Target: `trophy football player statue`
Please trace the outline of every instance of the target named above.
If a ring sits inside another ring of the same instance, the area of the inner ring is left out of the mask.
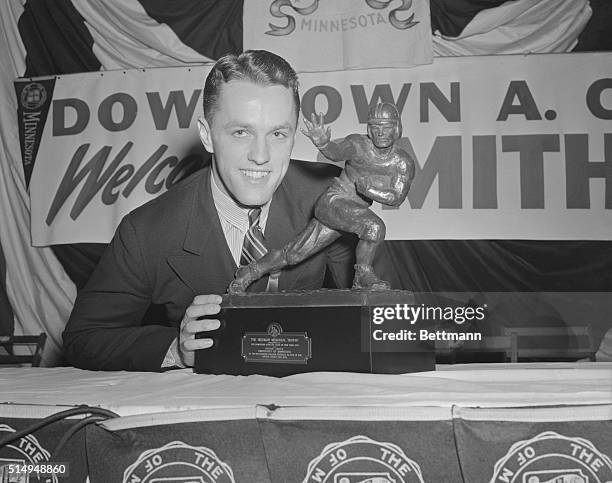
[[[295,239],[280,249],[272,249],[259,259],[239,268],[228,290],[229,294],[244,293],[250,284],[267,274],[278,271],[287,266],[299,263],[330,244],[345,232],[355,233],[359,239],[356,250],[356,262],[353,289],[380,290],[390,290],[390,284],[375,273],[372,264],[377,247],[384,241],[386,229],[384,223],[370,208],[373,201],[396,207],[402,204],[406,198],[415,170],[415,163],[410,154],[396,145],[396,141],[401,137],[402,129],[400,116],[395,104],[381,102],[370,109],[367,122],[367,135],[351,134],[339,141],[331,141],[331,129],[323,124],[323,114],[312,114],[310,121],[304,119],[306,130],[301,130],[327,159],[337,162],[345,161],[345,168],[315,203],[314,217]]]

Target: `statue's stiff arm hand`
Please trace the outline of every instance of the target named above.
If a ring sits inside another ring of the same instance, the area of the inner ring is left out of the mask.
[[[301,132],[309,138],[317,148],[322,148],[330,142],[331,138],[331,130],[328,126],[327,129],[324,124],[324,117],[322,113],[318,113],[318,117],[315,113],[313,113],[309,122],[305,117],[303,120],[307,130],[301,129]]]
[[[313,113],[309,122],[306,118],[303,118],[307,130],[301,129],[301,132],[308,137],[324,156],[328,159],[335,162],[348,161],[354,156],[356,147],[354,140],[352,142],[350,135],[340,141],[331,141],[331,129],[328,127],[326,128],[323,122],[323,114],[319,113],[318,116]]]

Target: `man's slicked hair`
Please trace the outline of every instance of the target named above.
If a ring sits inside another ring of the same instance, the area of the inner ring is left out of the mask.
[[[263,86],[282,85],[292,91],[297,114],[299,118],[300,106],[299,88],[297,74],[285,59],[273,53],[263,50],[248,50],[239,55],[229,54],[218,59],[206,79],[203,96],[203,109],[205,119],[210,123],[216,109],[220,89],[223,84],[233,80],[247,80]]]

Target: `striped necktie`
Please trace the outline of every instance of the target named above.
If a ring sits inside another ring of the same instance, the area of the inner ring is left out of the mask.
[[[249,228],[245,235],[241,253],[240,264],[243,265],[247,265],[253,261],[262,257],[267,251],[265,244],[263,233],[259,224],[261,213],[261,208],[255,208],[248,211],[249,224]]]
[[[249,222],[249,228],[245,235],[240,260],[240,265],[244,266],[262,257],[268,251],[265,245],[265,238],[259,223],[261,214],[261,208],[255,208],[250,210],[248,214]],[[266,290],[270,292],[278,292],[278,283],[280,272],[274,272],[269,275]]]

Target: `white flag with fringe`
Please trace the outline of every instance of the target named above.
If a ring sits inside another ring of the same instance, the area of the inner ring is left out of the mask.
[[[245,0],[243,15],[245,49],[263,49],[272,51],[286,58],[297,71],[307,72],[394,67],[408,67],[432,62],[433,52],[429,4],[428,0],[335,0]]]

